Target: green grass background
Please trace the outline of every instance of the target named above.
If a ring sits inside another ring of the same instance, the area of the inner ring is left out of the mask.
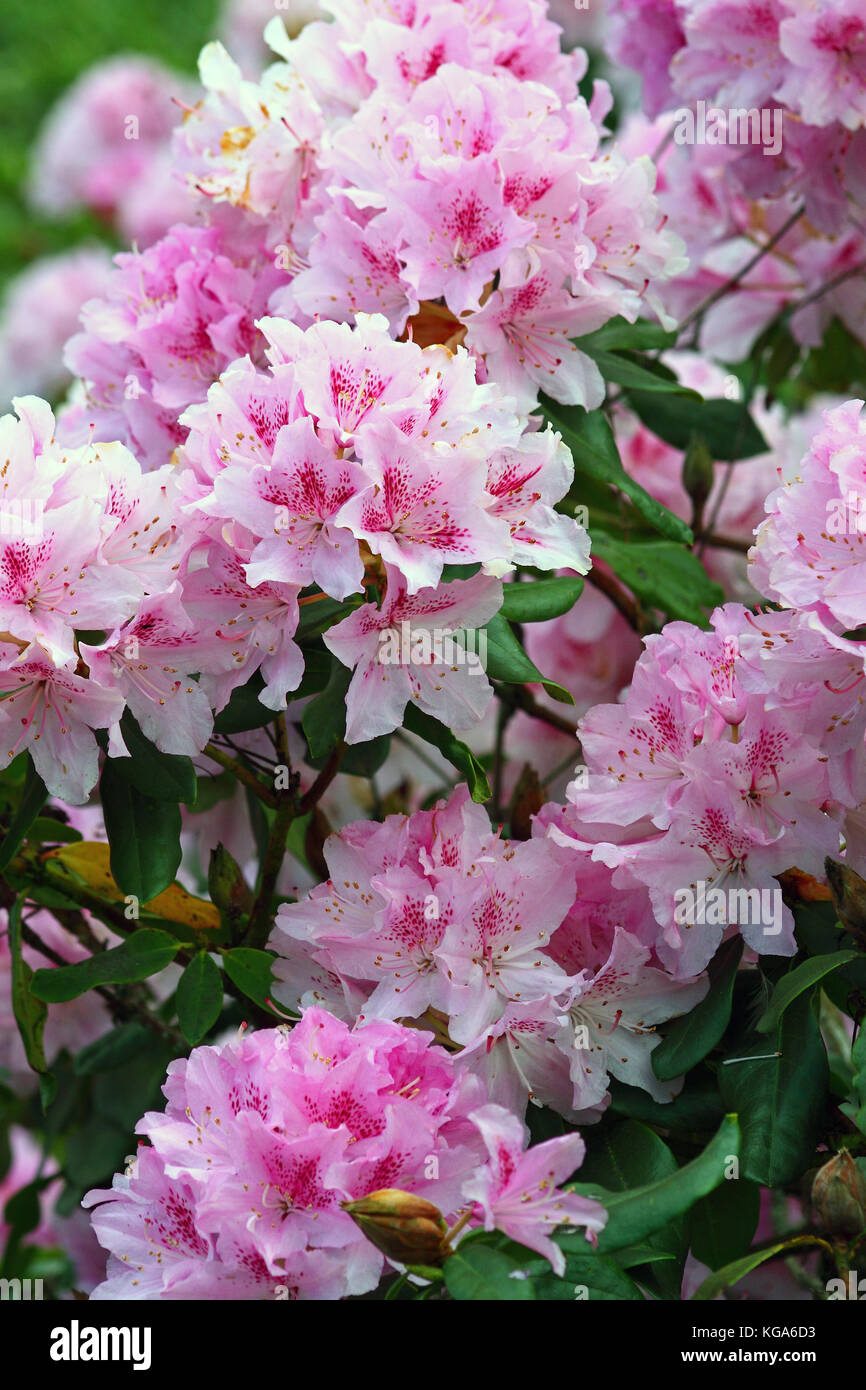
[[[218,0],[8,0],[0,6],[0,294],[10,278],[38,255],[54,252],[97,235],[104,241],[107,233],[88,216],[79,216],[56,223],[33,214],[25,204],[23,192],[32,145],[45,114],[78,74],[99,60],[115,54],[138,52],[152,55],[175,69],[194,73],[198,50],[215,33],[218,17]]]

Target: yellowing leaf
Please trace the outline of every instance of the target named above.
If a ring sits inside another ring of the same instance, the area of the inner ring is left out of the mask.
[[[116,884],[109,867],[110,849],[108,843],[79,841],[50,851],[44,858],[58,860],[63,866],[84,881],[88,887],[108,901],[125,902],[125,897]],[[220,927],[220,915],[214,904],[191,895],[179,883],[174,883],[161,893],[142,906],[148,913],[189,927],[194,930],[214,930]]]

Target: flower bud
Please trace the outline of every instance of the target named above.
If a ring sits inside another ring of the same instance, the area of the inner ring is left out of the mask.
[[[224,923],[233,925],[251,911],[253,899],[239,866],[224,845],[220,842],[211,852],[208,877],[208,885],[211,899],[219,910]]]
[[[381,1189],[361,1199],[343,1204],[344,1208],[369,1240],[389,1258],[410,1265],[420,1264],[437,1265],[448,1255],[449,1249],[444,1240],[447,1225],[439,1209],[430,1202],[411,1193],[396,1189]]]
[[[848,1151],[843,1149],[829,1160],[818,1172],[813,1183],[811,1197],[812,1204],[824,1228],[829,1234],[845,1238],[852,1238],[862,1233],[866,1227],[866,1178]]]
[[[693,503],[693,524],[696,530],[701,526],[704,506],[712,490],[714,479],[714,462],[704,441],[699,437],[693,436],[686,450],[682,467],[682,484]]]

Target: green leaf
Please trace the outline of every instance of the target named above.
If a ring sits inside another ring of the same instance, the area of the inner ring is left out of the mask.
[[[612,485],[628,496],[644,519],[658,531],[672,540],[692,544],[694,537],[688,526],[654,498],[627,474],[622,464],[611,427],[601,409],[589,412],[578,406],[564,406],[542,395],[541,402],[545,418],[560,432],[574,459],[575,481],[572,492],[577,502],[581,501],[579,493],[581,478],[586,477]],[[683,409],[683,401],[679,400],[677,406]]]
[[[0,873],[6,868],[13,858],[47,799],[47,790],[28,755],[26,776],[17,809],[6,834],[0,844]]]
[[[268,1000],[271,996],[273,987],[272,978],[274,956],[263,950],[244,947],[240,947],[222,952],[222,961],[226,974],[243,993],[263,1008],[269,1008]]]
[[[327,685],[305,708],[301,720],[311,756],[315,758],[326,757],[344,737],[346,721],[346,698],[353,671],[334,660]]]
[[[445,1284],[453,1299],[460,1301],[530,1301],[535,1299],[534,1287],[529,1279],[511,1277],[522,1268],[519,1263],[502,1252],[480,1243],[471,1243],[460,1248],[444,1262],[443,1269]]]
[[[101,952],[81,962],[69,966],[38,970],[33,977],[33,991],[39,999],[49,1002],[66,1002],[99,985],[139,981],[157,973],[171,963],[181,946],[180,942],[164,931],[150,928],[139,928],[129,939],[117,947]]]
[[[479,643],[478,649],[483,661],[487,675],[493,679],[513,684],[536,683],[542,684],[547,693],[562,703],[574,704],[574,699],[564,687],[544,677],[522,648],[513,630],[501,613],[497,613],[481,631],[485,634],[485,642]]]
[[[799,1178],[812,1161],[826,1102],[829,1070],[826,1051],[809,997],[801,994],[785,1012],[774,1033],[768,1036],[752,1033],[733,1055],[736,1059],[777,1051],[782,1055],[756,1061],[726,1059],[719,1069],[719,1082],[725,1104],[738,1110],[742,1130],[741,1175],[768,1187],[780,1187]]]
[[[854,1100],[843,1104],[840,1108],[857,1126],[862,1134],[866,1135],[866,1027],[862,1021],[851,1050],[851,1060],[853,1068],[852,1089]]]
[[[600,1198],[608,1212],[608,1223],[599,1235],[599,1252],[605,1253],[636,1244],[664,1227],[687,1211],[698,1199],[714,1189],[724,1180],[726,1166],[731,1158],[738,1155],[740,1138],[736,1115],[728,1115],[706,1149],[694,1160],[660,1180],[623,1193],[603,1194]],[[579,1184],[579,1189],[591,1194],[594,1190],[591,1185]]]
[[[30,843],[49,843],[56,844],[80,842],[83,838],[82,833],[71,826],[51,816],[39,816],[33,822],[28,832],[27,838]]]
[[[718,1294],[731,1287],[761,1264],[787,1250],[794,1252],[801,1247],[817,1244],[815,1238],[807,1237],[784,1240],[759,1251],[754,1251],[711,1274],[699,1287],[692,1296],[693,1301],[710,1301],[716,1298]]]
[[[591,1139],[589,1152],[580,1171],[581,1183],[597,1182],[613,1193],[623,1193],[661,1181],[678,1172],[676,1159],[668,1146],[647,1126],[632,1120],[627,1120]],[[676,1218],[648,1237],[647,1245],[672,1261],[672,1266],[656,1273],[666,1297],[678,1298],[682,1281],[682,1272],[687,1251],[686,1227],[682,1218]]]
[[[197,1045],[215,1024],[221,1012],[223,999],[223,984],[220,970],[207,951],[201,950],[193,959],[186,968],[177,987],[176,1000],[178,1023],[185,1038],[193,1046]]]
[[[469,747],[437,720],[423,712],[411,701],[406,709],[404,717],[404,729],[436,747],[442,754],[465,778],[469,787],[472,801],[483,802],[490,798],[491,790],[484,768]]]
[[[598,367],[605,381],[615,383],[630,391],[663,392],[689,398],[696,402],[701,402],[702,398],[699,393],[682,385],[671,372],[660,364],[642,360],[637,356],[627,356],[621,353],[595,349],[589,353]]]
[[[723,944],[709,969],[710,987],[706,996],[691,1012],[675,1021],[658,1047],[653,1050],[651,1060],[654,1073],[661,1081],[671,1080],[688,1072],[718,1044],[724,1033],[730,1018],[733,996],[733,986],[743,949],[742,937]]]
[[[685,1087],[671,1102],[658,1102],[644,1090],[626,1085],[614,1079],[610,1087],[612,1111],[673,1132],[714,1132],[724,1117],[724,1109],[714,1076],[706,1068],[702,1067],[687,1077]]]
[[[138,1054],[152,1035],[150,1029],[144,1024],[132,1021],[120,1024],[80,1050],[75,1056],[73,1066],[76,1075],[86,1076],[109,1070],[122,1065]]]
[[[24,900],[20,895],[12,905],[8,914],[8,938],[11,961],[11,994],[13,1014],[22,1040],[27,1061],[32,1070],[43,1075],[49,1074],[43,1044],[43,1035],[48,1012],[46,1006],[34,989],[36,976],[22,955],[21,913]],[[36,975],[52,972],[40,971]]]
[[[346,699],[353,672],[330,656],[331,665],[329,678],[323,690],[304,709],[301,722],[309,750],[308,762],[315,768],[321,769],[336,746],[344,739],[346,724]],[[345,748],[340,767],[342,773],[369,778],[384,764],[390,748],[390,735],[384,735]]]
[[[192,760],[188,757],[163,753],[146,737],[128,709],[122,717],[120,728],[131,757],[110,759],[110,765],[119,778],[129,783],[144,796],[161,801],[193,803],[196,795],[196,775]]]
[[[110,849],[110,868],[115,881],[123,893],[137,896],[142,904],[157,896],[173,882],[181,860],[181,812],[178,804],[145,796],[116,773],[110,760],[104,766],[100,784],[100,793]]]
[[[689,1213],[689,1241],[692,1255],[715,1271],[738,1257],[750,1246],[756,1230],[760,1213],[760,1187],[744,1178],[724,1181],[715,1191],[700,1199]]]
[[[504,597],[500,613],[503,618],[519,623],[545,621],[562,615],[570,611],[581,595],[584,585],[583,577],[576,576],[561,576],[525,582],[515,582],[506,584],[503,589]]]
[[[686,450],[693,435],[701,437],[715,461],[736,461],[768,452],[769,446],[742,402],[724,399],[696,400],[670,397],[658,393],[628,388],[626,393],[629,404],[646,426],[657,436],[678,449]]]
[[[362,595],[354,595],[344,601],[338,601],[326,596],[318,597],[315,603],[301,604],[299,622],[296,634],[297,641],[308,641],[320,635],[338,621],[359,607],[366,601]]]
[[[637,1285],[610,1256],[595,1254],[567,1256],[565,1274],[560,1278],[549,1271],[533,1278],[536,1300],[583,1301],[644,1301],[644,1296]]]
[[[636,540],[625,543],[597,529],[593,534],[593,552],[596,557],[605,561],[617,575],[644,605],[658,609],[672,619],[682,619],[704,628],[708,626],[707,612],[725,600],[720,586],[710,580],[698,556],[684,546],[665,540]]]
[[[594,332],[573,340],[577,347],[591,355],[598,350],[652,350],[675,346],[678,334],[676,330],[667,331],[658,323],[642,320],[631,323],[622,316],[616,316]]]
[[[831,972],[859,958],[861,954],[854,950],[844,950],[807,959],[780,980],[774,989],[768,1008],[756,1025],[758,1033],[770,1033],[776,1028],[782,1016],[791,1003],[805,991],[810,989]]]

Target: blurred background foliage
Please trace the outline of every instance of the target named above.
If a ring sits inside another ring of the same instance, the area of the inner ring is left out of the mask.
[[[112,0],[15,0],[0,7],[0,289],[36,256],[57,252],[97,234],[102,241],[113,241],[110,231],[85,212],[56,222],[35,214],[26,205],[24,186],[28,174],[30,151],[42,120],[65,89],[85,70],[101,59],[121,53],[145,53],[180,71],[194,73],[199,49],[215,32],[218,8],[217,0],[137,0],[131,5]]]

